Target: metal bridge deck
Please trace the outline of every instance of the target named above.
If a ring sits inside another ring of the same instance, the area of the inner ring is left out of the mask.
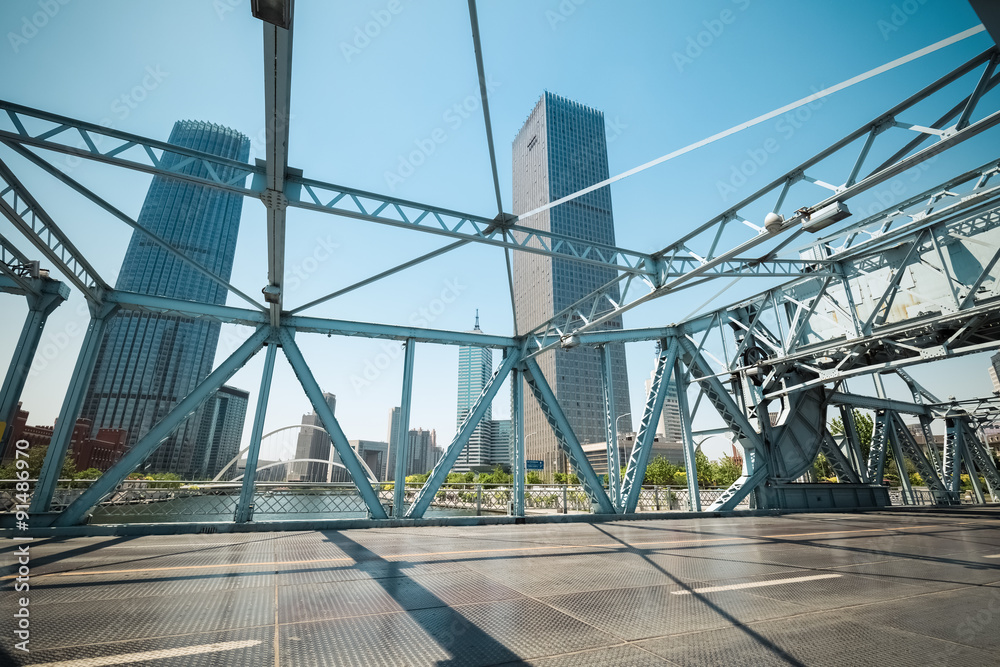
[[[312,532],[43,539],[30,542],[30,655],[12,649],[8,631],[0,655],[1,664],[202,666],[207,665],[615,665],[928,664],[995,665],[1000,640],[1000,508],[899,513],[824,514],[580,524],[439,527]],[[4,583],[5,609],[14,608],[10,578]],[[3,566],[14,562],[12,541],[3,547]]]

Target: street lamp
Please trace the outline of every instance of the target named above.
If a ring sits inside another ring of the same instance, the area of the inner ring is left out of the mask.
[[[618,422],[623,418],[631,415],[631,413],[625,413],[623,414],[618,416],[615,423],[615,431],[616,437],[619,433]]]

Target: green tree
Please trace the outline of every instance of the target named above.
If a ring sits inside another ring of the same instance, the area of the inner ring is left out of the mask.
[[[44,462],[47,450],[47,446],[37,446],[29,449],[27,458],[28,464],[29,479],[38,479],[40,473]],[[70,452],[65,458],[60,475],[60,479],[73,479],[76,474],[76,468]],[[9,480],[16,479],[16,473],[18,469],[16,463],[17,459],[15,459],[8,464],[0,467],[0,479]]]
[[[103,473],[102,471],[96,468],[91,467],[83,471],[81,471],[75,474],[75,479],[82,480],[94,480],[100,477]]]
[[[540,484],[544,483],[542,478],[537,471],[531,470],[533,471],[527,471],[526,476],[526,484]]]
[[[813,479],[818,482],[828,480],[836,477],[833,467],[823,453],[819,453],[813,463],[812,472]]]
[[[715,465],[715,481],[718,486],[728,487],[742,475],[742,464],[732,456],[724,455]]]
[[[853,409],[853,415],[862,455],[867,460],[870,450],[874,425],[873,417],[868,413],[858,409]],[[830,433],[834,435],[839,435],[844,433],[844,426],[841,418],[837,417],[830,421],[829,427]]]
[[[675,484],[675,474],[682,469],[678,466],[673,464],[663,457],[659,455],[648,463],[643,483],[647,485],[671,485]]]
[[[695,455],[695,463],[699,487],[709,487],[714,485],[717,476],[716,465],[708,459],[707,455],[699,449]]]

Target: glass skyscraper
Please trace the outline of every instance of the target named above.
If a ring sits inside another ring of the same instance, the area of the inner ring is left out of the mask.
[[[517,215],[609,178],[603,113],[546,91],[513,141],[513,211]],[[523,334],[616,277],[616,271],[567,259],[520,252],[514,254],[514,284],[518,331]],[[600,350],[582,346],[571,349],[557,349],[539,356],[538,362],[581,444],[606,441]],[[598,243],[616,244],[610,187],[605,187],[519,222],[530,227]],[[552,431],[535,400],[525,397],[526,458],[544,461],[546,472],[557,471],[567,472]],[[612,345],[612,374],[618,415],[630,413],[624,345]],[[619,432],[631,431],[631,415],[619,419]],[[619,316],[602,325],[606,328],[620,329],[623,325]],[[616,288],[611,298],[619,299]]]
[[[212,371],[220,330],[218,323],[162,314],[127,312],[118,313],[108,324],[82,410],[82,417],[92,420],[94,431],[105,428],[126,429],[130,448],[187,395]],[[244,197],[178,180],[154,176],[138,218],[138,223],[227,282],[231,275]],[[118,290],[220,304],[226,303],[226,288],[216,284],[136,231],[132,236],[116,285]],[[175,472],[186,478],[201,472],[208,442],[199,442],[202,412],[186,420],[149,458],[144,466],[148,472]],[[195,121],[177,121],[167,141],[173,144],[244,162],[249,158],[250,141],[242,133],[213,124]],[[195,161],[180,167],[179,172],[207,177],[206,167]],[[168,169],[186,160],[184,156],[165,152],[161,165]],[[216,172],[224,181],[235,177],[232,168],[215,166]]]
[[[460,427],[472,409],[477,399],[493,374],[493,354],[491,349],[471,346],[460,346],[459,351],[458,388],[456,427]],[[492,407],[488,406],[485,413],[453,467],[454,471],[463,472],[481,466],[488,467],[493,459],[492,446]],[[482,333],[477,312],[475,327],[471,333]]]

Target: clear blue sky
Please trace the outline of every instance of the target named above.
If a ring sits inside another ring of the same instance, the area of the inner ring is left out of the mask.
[[[960,0],[735,1],[480,0],[479,15],[502,189],[507,210],[511,207],[511,141],[544,89],[604,110],[608,126],[610,171],[615,174],[978,24],[969,5]],[[290,164],[311,177],[490,216],[496,214],[484,131],[480,110],[461,109],[479,94],[465,0],[332,2],[298,0],[294,40]],[[203,119],[236,128],[253,138],[253,153],[263,153],[262,29],[243,0],[192,0],[167,3],[9,0],[0,5],[2,98],[162,140],[178,118]],[[982,34],[833,96],[813,110],[791,133],[773,121],[623,181],[612,188],[618,243],[638,250],[655,251],[727,207],[719,186],[749,151],[773,136],[780,147],[737,194],[742,197],[991,44]],[[314,315],[406,324],[449,289],[458,295],[429,325],[469,330],[477,307],[486,332],[509,333],[512,327],[502,251],[469,247],[314,309]],[[295,306],[445,243],[441,238],[297,210],[288,211],[287,265],[290,275],[285,305]],[[388,409],[399,402],[401,359],[382,359],[382,342],[301,336],[301,344],[323,388],[338,395],[338,414],[349,438],[385,439]],[[7,159],[107,280],[113,283],[131,231],[0,148]],[[23,398],[32,423],[51,423],[57,413],[87,321],[82,298],[76,295],[50,318],[44,341],[60,351],[28,384]],[[457,348],[424,345],[418,348],[412,424],[437,430],[441,445],[455,432]],[[244,205],[233,283],[256,295],[266,282],[265,208],[249,198]],[[148,176],[87,163],[70,166],[72,174],[135,216],[150,180]],[[983,355],[950,363],[962,373],[915,370],[944,395],[968,396],[990,391]],[[280,355],[266,429],[297,422],[309,404]],[[629,328],[674,322],[701,305],[718,287],[655,301],[624,316]],[[5,369],[27,308],[20,297],[5,296],[0,333],[0,367]],[[628,348],[633,418],[637,421],[652,360],[651,344]],[[934,166],[943,172],[987,160],[997,144],[995,131],[968,143]],[[446,137],[412,174],[395,180],[400,160],[440,127]],[[263,354],[230,382],[251,391],[254,406]],[[715,305],[764,289],[768,284],[744,280]],[[493,414],[508,414],[507,393],[502,393]],[[374,37],[362,37],[367,23],[382,19]],[[5,220],[1,233],[18,238]],[[934,183],[928,175],[913,192]],[[224,337],[219,356],[232,349]]]

